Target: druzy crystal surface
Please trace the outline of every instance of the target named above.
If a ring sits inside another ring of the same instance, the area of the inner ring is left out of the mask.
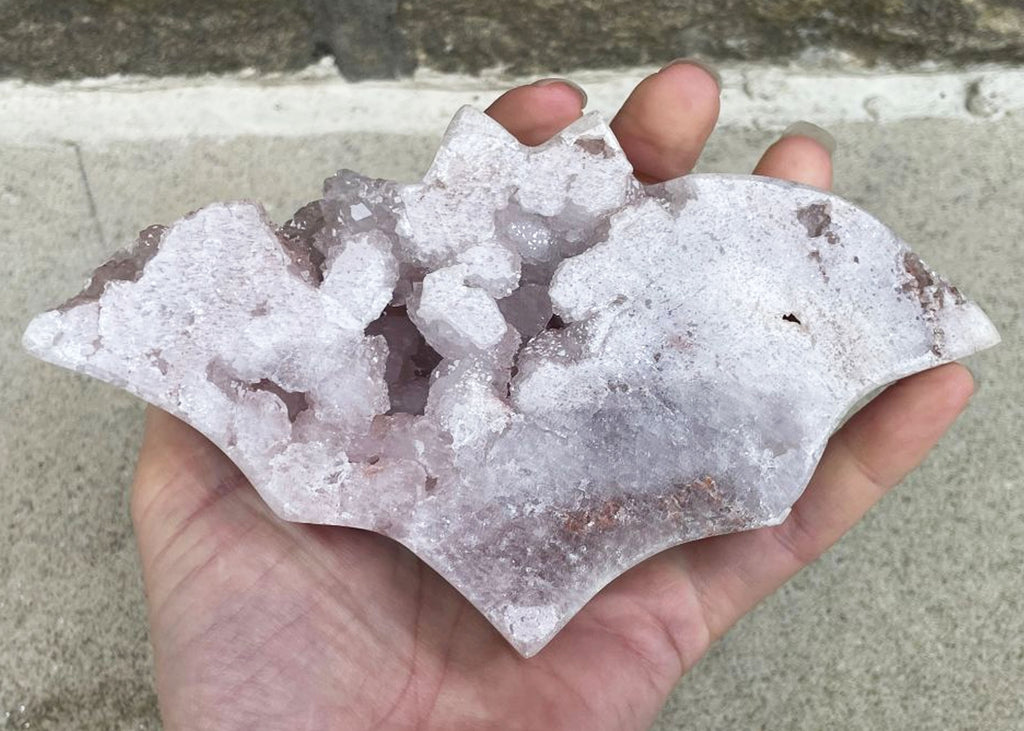
[[[45,359],[118,385],[187,421],[212,440],[238,465],[276,514],[287,520],[367,528],[401,541],[461,591],[522,654],[534,654],[608,581],[658,551],[689,540],[779,523],[807,484],[828,437],[853,403],[877,386],[995,344],[999,337],[981,310],[934,273],[881,223],[833,194],[765,178],[697,174],[654,186],[638,183],[618,143],[598,115],[587,115],[545,145],[523,147],[490,118],[468,107],[457,114],[424,181],[402,185],[343,171],[325,183],[325,194],[277,229],[254,202],[215,203],[168,226],[144,230],[134,248],[100,267],[82,294],[32,321],[23,340],[29,351]]]

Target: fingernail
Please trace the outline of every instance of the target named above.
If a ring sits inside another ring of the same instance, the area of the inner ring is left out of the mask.
[[[960,364],[964,366],[969,373],[971,377],[972,381],[972,386],[971,397],[975,396],[979,390],[980,384],[975,369],[961,362]]]
[[[580,85],[568,79],[554,77],[537,80],[531,84],[534,86],[546,86],[554,84],[560,84],[568,86],[577,92],[581,100],[581,108],[586,106],[588,99],[587,93]]]
[[[690,65],[698,67],[708,73],[714,80],[720,91],[721,91],[723,84],[721,75],[715,67],[699,59],[687,57],[675,59],[662,67],[662,71],[672,66],[679,65]]]
[[[785,129],[779,139],[797,136],[810,138],[818,143],[827,150],[830,156],[836,151],[837,143],[833,135],[823,128],[807,121],[797,121]]]

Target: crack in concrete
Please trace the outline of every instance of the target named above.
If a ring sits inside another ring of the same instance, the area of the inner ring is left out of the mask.
[[[80,144],[76,142],[70,141],[66,143],[72,147],[75,153],[79,175],[86,194],[88,208],[99,244],[103,247],[107,247],[107,241],[102,224],[98,213],[98,209],[86,168]]]

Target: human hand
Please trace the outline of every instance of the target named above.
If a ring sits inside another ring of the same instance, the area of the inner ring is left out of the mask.
[[[145,577],[160,706],[167,728],[415,728],[636,729],[649,727],[676,682],[734,622],[837,540],[893,485],[920,462],[965,406],[973,385],[965,368],[952,364],[907,378],[883,392],[833,436],[809,486],[783,525],[693,542],[664,552],[629,571],[596,595],[544,650],[528,661],[520,657],[466,600],[407,550],[387,538],[360,530],[289,523],[276,519],[229,459],[196,431],[164,412],[150,408],[134,487],[132,507]],[[642,81],[611,125],[639,174],[645,181],[673,178],[690,171],[717,119],[720,93],[712,77],[697,66],[677,63]],[[513,88],[487,111],[525,144],[539,144],[580,115],[581,99],[571,86],[556,82]],[[827,188],[833,174],[829,152],[810,137],[789,136],[767,149],[754,172]]]

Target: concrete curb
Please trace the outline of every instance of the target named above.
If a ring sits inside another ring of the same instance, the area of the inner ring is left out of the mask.
[[[455,109],[464,104],[484,107],[509,86],[534,80],[491,73],[476,77],[423,71],[406,80],[350,82],[339,79],[328,60],[299,73],[268,75],[248,73],[199,77],[116,77],[42,85],[18,81],[0,82],[0,142],[39,143],[50,141],[97,143],[125,140],[188,138],[230,138],[243,135],[293,137],[344,132],[372,132],[394,134],[434,134],[441,131]],[[1024,110],[1024,67],[982,67],[961,71],[883,73],[814,73],[806,70],[757,65],[733,65],[720,69],[724,80],[722,126],[774,130],[802,118],[824,125],[846,122],[893,122],[915,119],[991,120]],[[612,114],[639,79],[656,69],[638,68],[619,71],[588,71],[572,76],[588,90],[591,108]]]

